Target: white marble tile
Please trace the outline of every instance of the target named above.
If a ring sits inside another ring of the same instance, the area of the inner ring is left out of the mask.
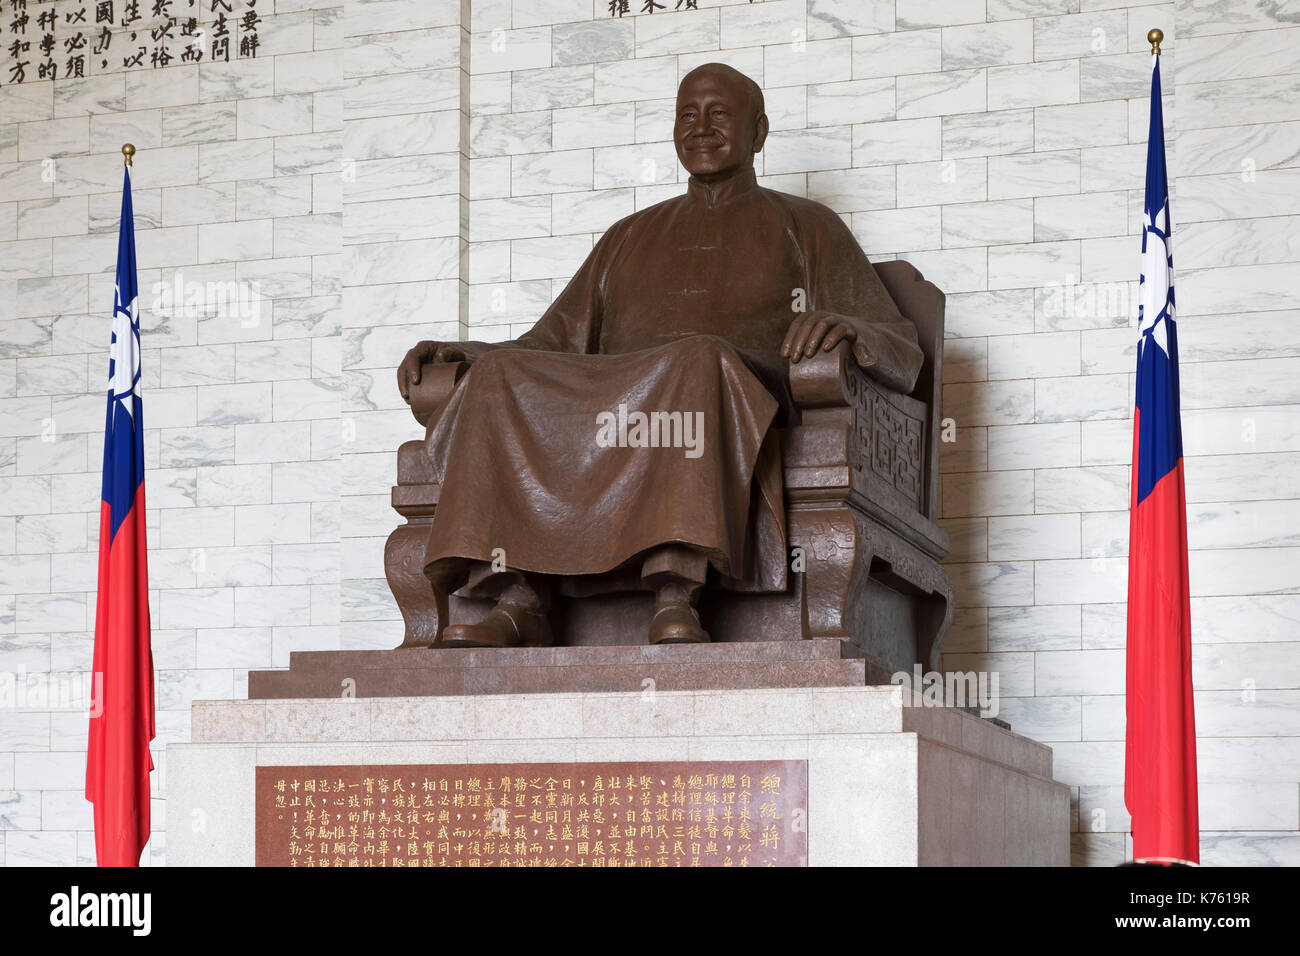
[[[680,32],[686,41],[701,24],[713,17],[706,12],[702,18],[691,15],[687,23],[683,17],[616,19],[560,24],[550,28],[540,27],[535,29],[549,30],[550,40],[548,52],[551,64],[559,66],[628,59],[634,56],[653,55],[669,51],[655,48],[665,44],[652,31],[658,29],[661,36]],[[674,48],[674,53],[683,48],[700,49],[688,41]],[[662,21],[671,24],[667,29],[658,26]],[[716,18],[713,45],[716,45]],[[531,53],[531,40],[526,50]],[[510,61],[512,68],[520,68]]]
[[[1031,514],[1034,510],[1034,472],[1024,471],[993,474],[980,472],[944,475],[941,482],[941,514],[945,517],[1008,514]]]
[[[987,107],[991,110],[1011,109],[1079,102],[1079,69],[1077,60],[1048,61],[1025,65],[991,67],[988,71],[987,84]]]
[[[954,563],[979,562],[987,561],[987,535],[988,519],[981,517],[940,519],[939,526],[949,535],[950,547],[946,561]]]
[[[977,0],[899,0],[896,4],[896,28],[901,31],[928,27],[985,22],[984,3]]]
[[[901,165],[897,167],[898,185],[898,201],[900,206],[931,205],[938,203],[964,203],[981,202],[987,198],[986,160],[977,158]]]
[[[578,191],[592,190],[595,174],[595,154],[591,148],[566,150],[511,156],[510,192],[516,197]]]
[[[1091,467],[1043,469],[1035,472],[1035,512],[1041,514],[1092,511],[1113,511],[1128,510],[1130,499],[1129,466],[1093,466]]]
[[[991,427],[988,434],[988,453],[987,466],[990,471],[1072,467],[1080,464],[1080,426],[1076,423],[1023,424]]]
[[[1058,242],[1039,242],[990,247],[988,251],[989,288],[1019,288],[1046,285],[1053,282],[1063,282],[1067,277],[1080,274],[1080,252],[1077,242],[1067,240]]]
[[[386,73],[441,68],[458,65],[460,52],[461,30],[457,25],[359,36],[350,43],[346,57],[341,58],[343,66],[342,76],[346,78]],[[277,57],[277,92],[282,92],[280,85],[280,63],[293,57]],[[312,53],[301,56],[323,56],[328,54]]]
[[[564,69],[584,71],[593,78],[593,92],[586,104],[576,103],[571,105],[586,105],[592,103],[609,103],[633,101],[643,98],[647,90],[672,90],[678,82],[678,68],[676,56],[667,55],[655,57],[646,56],[620,61],[610,61]],[[575,81],[574,85],[581,91],[582,85]],[[526,74],[517,72],[513,75],[517,78]],[[515,105],[519,110],[530,107]]]
[[[770,0],[760,5],[746,5],[724,6],[720,9],[721,19],[721,48],[731,48],[792,42],[796,37],[796,31],[807,30],[807,5],[805,0]],[[679,21],[698,19],[696,14],[681,14]],[[642,38],[638,24],[638,42]],[[679,28],[687,28],[684,21]],[[651,18],[637,18],[644,21]]]
[[[829,39],[795,42],[792,36],[784,41],[763,46],[762,74],[761,78],[765,93],[770,89],[815,84],[834,86],[853,79],[853,48],[851,39]],[[874,87],[866,87],[873,95],[871,100],[872,112],[880,112],[884,105],[885,95]],[[887,85],[892,93],[892,77],[881,77],[876,83]],[[893,104],[891,94],[887,109],[892,113]],[[734,64],[741,71],[746,72],[740,65]]]
[[[1010,723],[1014,732],[1026,735],[1033,740],[1047,742],[1080,739],[1080,699],[1072,697],[1008,697],[1001,702],[999,718]]]
[[[1009,199],[1034,196],[1048,196],[1078,193],[1081,181],[1081,168],[1078,150],[1065,150],[1060,152],[1029,153],[1022,155],[993,156],[989,160],[989,199]]]
[[[947,334],[959,336],[992,335],[1031,332],[1033,328],[1033,294],[1031,290],[1000,290],[947,295],[945,325]]]
[[[987,425],[1008,425],[1031,421],[1033,417],[1033,402],[1034,382],[1028,379],[949,384],[943,388],[943,413],[954,418],[960,427]]]
[[[986,108],[996,108],[985,99],[988,82],[983,69],[971,69],[901,76],[897,77],[897,118],[901,119],[981,111]]]
[[[832,36],[859,36],[865,34],[887,33],[895,28],[894,4],[888,0],[809,0],[807,12],[809,36],[816,39]]]
[[[1030,515],[995,517],[989,518],[989,561],[1017,561],[1062,558],[1076,558],[1080,556],[1080,521],[1078,515],[1066,514],[1062,515]]]
[[[198,63],[196,76],[187,78],[179,87],[168,90],[164,84],[154,83],[143,86],[133,83],[136,74],[129,74],[127,80],[127,105],[132,109],[144,106],[165,106],[196,102],[235,101],[245,98],[271,95],[276,92],[292,92],[298,90],[278,90],[276,73],[280,74],[286,87],[315,87],[326,80],[325,66],[337,68],[338,58],[303,53],[289,57],[261,58],[228,63],[213,61]],[[167,78],[157,73],[160,79]]]
[[[942,64],[944,71],[1023,63],[1046,58],[1037,53],[1034,40],[1034,20],[1020,19],[945,28],[942,32]]]
[[[944,380],[950,383],[983,381],[988,379],[987,368],[987,339],[983,338],[947,339],[944,344],[944,363],[943,374]]]
[[[685,184],[677,182],[679,171],[676,153],[671,143],[662,142],[625,146],[598,148],[594,153],[594,187],[600,189],[636,187],[638,209],[685,192]]]
[[[1297,120],[1300,116],[1300,110],[1295,105],[1297,92],[1300,88],[1300,80],[1294,74],[1191,84],[1179,88],[1179,125],[1189,129]]]
[[[1041,151],[1120,144],[1128,141],[1128,119],[1125,104],[1118,99],[1096,103],[1086,103],[1062,106],[1040,106],[1034,110],[1034,141],[1036,150]]]
[[[1034,604],[1084,604],[1113,602],[1125,599],[1127,591],[1127,558],[1090,558],[1081,560],[1048,560],[1034,562]]]
[[[1128,375],[1090,375],[1036,380],[1035,388],[1035,419],[1040,422],[1056,422],[1127,418],[1132,416],[1132,403],[1129,393]]]
[[[1127,555],[1129,538],[1129,515],[1123,511],[1085,514],[1081,515],[1082,527],[1082,550],[1085,557],[1114,557]]]
[[[1032,697],[1034,693],[1034,654],[1017,652],[982,652],[978,653],[956,653],[944,655],[943,664],[946,670],[968,672],[972,671],[998,675],[1000,698],[1019,697]]]
[[[987,460],[987,427],[957,427],[953,433],[954,441],[941,441],[939,454],[941,476],[945,474],[967,474],[986,470]],[[947,502],[943,489],[943,479],[941,478],[941,500]]]
[[[460,68],[439,69],[359,77],[349,82],[343,89],[343,119],[388,115],[392,112],[392,103],[402,102],[404,108],[416,111],[434,111],[460,108]],[[491,74],[499,71],[487,70]],[[484,71],[474,70],[475,74]]]
[[[508,74],[501,74],[507,81],[507,112],[520,112],[554,110],[592,106],[595,100],[594,66],[588,63],[575,66],[562,66],[531,70],[515,70]],[[491,112],[477,108],[479,100],[476,96],[474,113]]]
[[[893,120],[895,110],[895,90],[892,78],[878,78],[814,84],[806,88],[808,126],[835,126],[850,122],[871,122]]]
[[[1122,53],[1128,49],[1126,34],[1127,18],[1124,9],[1080,13],[1070,11],[1075,15],[1055,16],[1040,16],[1034,20],[1034,55],[1036,60],[1049,60],[1085,58],[1106,53]]]
[[[1026,243],[1034,240],[1034,204],[1032,200],[1020,199],[1007,201],[946,204],[942,210],[943,245],[947,248],[981,246],[1012,243]]]
[[[851,229],[866,255],[873,256],[896,253],[901,250],[915,250],[938,249],[941,241],[935,207],[914,207],[903,209],[884,209],[875,211],[854,213]],[[951,374],[953,367],[952,355],[945,354],[945,381],[958,381]]]
[[[941,30],[930,29],[853,37],[853,77],[896,76],[914,73],[937,73],[941,68]]]
[[[1222,409],[1188,410],[1183,413],[1184,454],[1189,455],[1226,454],[1300,450],[1300,410],[1294,405],[1265,405]]]
[[[911,250],[904,252],[900,251],[900,257],[908,261],[947,294],[954,294],[987,290],[987,252],[983,249],[944,249],[929,251]]]
[[[1186,461],[1185,468],[1186,494],[1188,502],[1217,501],[1231,501],[1238,502],[1263,499],[1287,499],[1294,495],[1295,487],[1292,477],[1300,463],[1300,457],[1294,453],[1256,453],[1196,457]]]
[[[852,165],[852,151],[853,129],[851,125],[776,132],[770,134],[763,150],[764,161],[763,170],[766,175],[847,168]]]
[[[1034,607],[1002,607],[989,609],[988,626],[988,646],[991,651],[1057,651],[1079,649],[1081,645],[1081,607],[1073,605],[1043,605]],[[1078,739],[1080,711],[1076,701],[1070,709],[1074,723],[1074,734],[1059,739]],[[1043,706],[1050,706],[1053,696],[1040,691],[1044,696],[1038,699]],[[1005,521],[1021,519],[991,519],[991,521]],[[1029,733],[1022,726],[1017,732]]]

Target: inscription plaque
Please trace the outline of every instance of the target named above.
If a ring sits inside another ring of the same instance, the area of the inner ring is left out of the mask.
[[[722,761],[511,764],[258,767],[256,771],[256,865],[265,866],[803,866],[807,864],[807,761]]]

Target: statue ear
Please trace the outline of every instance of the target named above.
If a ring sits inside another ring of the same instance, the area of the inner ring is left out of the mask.
[[[753,145],[753,152],[757,153],[761,151],[769,130],[769,123],[768,118],[764,112],[758,118],[756,122],[756,130]]]

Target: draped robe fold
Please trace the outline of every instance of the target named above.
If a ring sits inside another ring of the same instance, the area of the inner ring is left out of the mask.
[[[799,310],[851,317],[877,360],[866,371],[896,391],[910,392],[923,362],[914,326],[901,315],[840,216],[822,204],[758,186],[751,169],[723,184],[710,186],[691,178],[686,193],[621,219],[607,231],[537,325],[514,341],[497,344],[474,362],[427,433],[428,455],[441,490],[426,552],[425,573],[436,586],[451,590],[486,579],[489,563],[547,575],[616,577],[659,544],[684,544],[703,552],[728,588],[761,591],[785,590],[788,558],[777,429],[798,422],[781,345]],[[632,430],[615,445],[597,439],[603,413],[630,415],[678,412],[680,422],[700,423],[697,447],[636,447]]]

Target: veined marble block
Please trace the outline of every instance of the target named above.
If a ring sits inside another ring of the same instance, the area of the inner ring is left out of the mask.
[[[702,766],[729,761],[806,761],[808,786],[806,815],[808,863],[813,866],[870,865],[1068,865],[1070,857],[1070,789],[1053,780],[1051,749],[966,712],[946,707],[904,706],[904,689],[895,685],[785,689],[486,695],[442,697],[219,701],[196,701],[192,713],[192,742],[167,747],[167,852],[169,865],[253,865],[255,849],[254,783],[256,767],[299,766],[692,761]]]

